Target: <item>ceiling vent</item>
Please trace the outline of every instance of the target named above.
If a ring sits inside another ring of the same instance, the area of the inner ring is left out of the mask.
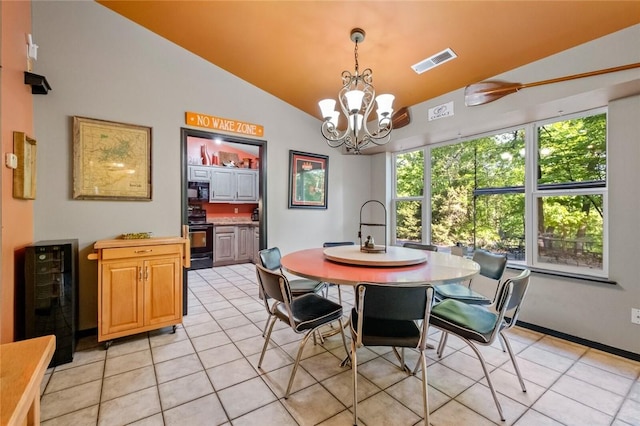
[[[433,68],[458,57],[450,48],[448,48],[416,64],[411,67],[417,74],[421,74],[428,70]]]

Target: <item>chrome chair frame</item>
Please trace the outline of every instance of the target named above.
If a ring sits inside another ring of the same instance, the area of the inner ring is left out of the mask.
[[[257,367],[261,368],[265,353],[276,321],[280,320],[288,324],[294,332],[305,335],[300,343],[295,361],[285,394],[285,399],[289,397],[293,383],[300,361],[304,347],[310,337],[315,335],[320,328],[337,320],[338,322],[345,352],[348,355],[345,335],[341,323],[343,312],[342,306],[315,293],[310,293],[293,298],[289,282],[285,275],[256,264],[257,279],[264,295],[264,303],[269,315],[265,340]],[[273,299],[273,303],[269,306],[269,299]]]
[[[310,293],[319,293],[324,292],[326,297],[326,292],[327,284],[319,281],[316,281],[303,278],[297,278],[289,280],[292,297],[296,297]],[[259,257],[260,265],[270,270],[279,272],[283,274],[281,263],[281,253],[278,247],[264,249],[259,251]],[[268,321],[263,330],[262,336],[264,337],[268,326]],[[322,335],[320,334],[320,339],[322,339]],[[262,295],[262,291],[260,288],[260,292]]]
[[[355,242],[349,241],[344,241],[342,242],[327,242],[323,243],[323,247],[325,248],[329,247],[344,246],[350,246],[355,245]],[[324,284],[326,284],[325,291],[325,297],[328,297],[328,291],[329,287],[337,284],[330,283],[328,282]],[[337,286],[338,290],[338,299],[340,304],[342,305],[342,299],[340,286],[339,285]]]
[[[433,302],[433,289],[432,285],[393,286],[369,283],[359,283],[356,288],[356,306],[352,309],[350,318],[351,340],[351,355],[353,375],[353,422],[356,426],[358,421],[357,406],[357,348],[364,346],[390,346],[401,364],[400,368],[410,374],[416,374],[421,367],[422,373],[424,418],[425,425],[429,426],[429,416],[427,374],[427,366],[425,352],[427,344],[429,321],[431,309]],[[420,360],[412,371],[404,362],[404,347],[412,347],[418,349],[420,356]],[[397,352],[397,347],[401,347],[401,354]]]
[[[438,356],[442,357],[446,344],[448,334],[454,334],[466,343],[475,353],[479,360],[500,416],[501,420],[505,420],[504,415],[483,356],[475,344],[490,346],[497,338],[508,353],[517,375],[522,391],[526,392],[525,384],[511,346],[505,332],[516,324],[523,301],[528,289],[530,274],[530,270],[524,270],[520,275],[506,280],[501,286],[495,301],[491,306],[472,305],[453,299],[448,299],[435,305],[431,313],[430,324],[443,332],[437,351]],[[487,325],[487,321],[495,321],[490,331],[479,330]],[[475,318],[480,318],[483,325],[472,323]],[[505,316],[510,312],[510,317]]]
[[[471,304],[490,305],[495,301],[503,274],[506,268],[507,260],[506,255],[493,253],[478,248],[471,259],[480,265],[479,275],[496,281],[497,283],[493,299],[488,298],[471,290],[473,279],[469,280],[466,285],[458,283],[436,286],[435,291],[436,299],[440,300],[451,298],[463,301]],[[442,288],[458,288],[465,289],[460,293],[468,293],[460,296],[448,296],[442,293]]]

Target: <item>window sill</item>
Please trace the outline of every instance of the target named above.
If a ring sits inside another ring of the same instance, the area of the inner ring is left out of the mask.
[[[556,271],[534,267],[523,265],[518,264],[508,263],[507,267],[508,269],[519,270],[529,269],[532,273],[546,275],[556,276],[566,278],[574,279],[584,281],[596,282],[611,285],[617,285],[617,282],[604,277],[600,277],[582,274],[564,272],[560,271]]]

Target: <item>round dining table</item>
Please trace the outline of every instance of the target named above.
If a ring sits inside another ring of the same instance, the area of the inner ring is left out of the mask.
[[[479,272],[480,266],[470,259],[445,253],[426,251],[393,246],[387,247],[388,259],[403,258],[411,259],[412,264],[402,265],[397,265],[392,261],[387,262],[374,260],[380,258],[379,253],[362,253],[358,245],[342,247],[340,253],[345,254],[345,259],[340,261],[339,256],[333,256],[330,248],[315,248],[302,250],[290,253],[282,257],[281,264],[284,270],[295,275],[314,280],[330,282],[336,284],[355,286],[359,283],[363,282],[405,285],[420,284],[431,284],[436,285],[464,281],[470,279]],[[416,260],[412,254],[418,251],[423,260]],[[370,254],[372,262],[365,261]]]

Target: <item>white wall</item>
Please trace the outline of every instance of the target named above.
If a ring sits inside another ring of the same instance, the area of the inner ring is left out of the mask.
[[[38,141],[37,198],[35,202],[35,240],[78,238],[80,247],[80,330],[95,327],[97,323],[97,265],[85,259],[96,240],[115,237],[124,232],[151,231],[157,236],[179,235],[181,222],[180,128],[184,126],[185,111],[192,111],[265,125],[268,156],[268,246],[279,245],[283,252],[316,246],[328,239],[347,239],[344,229],[352,229],[350,205],[347,209],[349,220],[345,221],[345,200],[358,200],[368,194],[368,158],[345,156],[327,146],[319,131],[319,121],[137,25],[94,2],[33,1],[33,35],[40,48],[34,72],[45,75],[54,89],[45,96],[34,96],[35,137]],[[149,202],[81,201],[72,199],[72,115],[150,126],[153,132],[152,163],[153,200]],[[330,155],[328,210],[287,209],[289,149]],[[355,175],[367,175],[366,179],[355,187],[339,184]]]

